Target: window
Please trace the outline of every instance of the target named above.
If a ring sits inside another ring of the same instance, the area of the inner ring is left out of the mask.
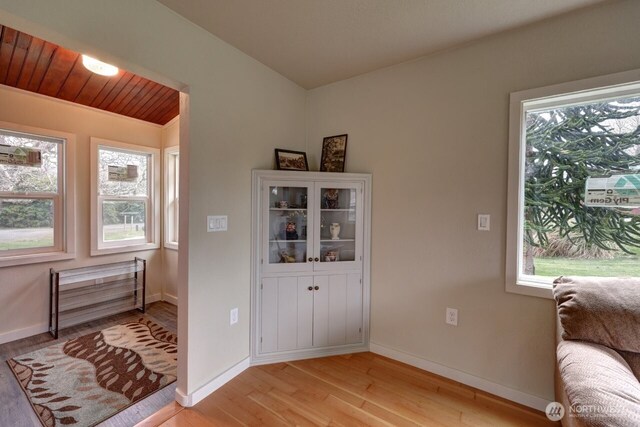
[[[507,290],[537,296],[551,296],[551,283],[559,276],[640,276],[640,83],[637,71],[511,94],[507,267]]]
[[[73,156],[73,135],[47,130],[0,122],[0,266],[6,266],[73,258],[75,245],[73,231],[73,188],[70,168]]]
[[[164,246],[171,249],[178,249],[179,213],[179,147],[170,147],[165,150],[165,223]]]
[[[158,153],[157,149],[92,138],[91,154],[92,158],[92,255],[150,249],[158,247],[159,235],[159,212],[155,202],[158,198]]]

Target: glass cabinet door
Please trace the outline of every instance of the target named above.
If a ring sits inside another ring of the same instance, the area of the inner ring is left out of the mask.
[[[263,238],[264,246],[262,262],[264,271],[278,272],[311,271],[314,263],[307,261],[312,255],[311,237],[312,230],[308,228],[312,221],[311,217],[312,213],[308,208],[308,201],[313,188],[304,184],[286,183],[266,182],[264,188],[263,200],[266,206],[262,207],[267,211],[263,218]]]
[[[363,217],[362,206],[362,184],[334,184],[322,183],[317,185],[316,198],[319,214],[319,219],[316,223],[317,242],[316,247],[316,255],[319,259],[319,265],[314,266],[316,270],[340,269],[350,266],[347,264],[360,264],[361,260],[362,221]]]

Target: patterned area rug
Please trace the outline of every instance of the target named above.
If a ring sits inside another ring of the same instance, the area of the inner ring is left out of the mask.
[[[122,324],[23,355],[7,361],[34,409],[43,426],[92,426],[112,416],[154,392],[175,381],[177,362],[177,337],[151,321],[141,319],[137,322]]]

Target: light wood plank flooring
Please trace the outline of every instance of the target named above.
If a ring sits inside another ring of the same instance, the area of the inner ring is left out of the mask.
[[[138,426],[149,427],[256,426],[309,425],[332,426],[357,426],[362,425],[385,426],[548,426],[560,424],[550,422],[542,413],[396,361],[369,352],[251,367],[192,408],[183,408],[174,403]]]
[[[157,302],[148,305],[145,315],[137,311],[132,311],[89,322],[59,331],[59,340],[54,340],[49,333],[46,333],[0,345],[0,402],[0,427],[37,427],[41,426],[27,399],[5,361],[10,358],[62,342],[116,325],[130,321],[135,321],[142,317],[150,320],[162,326],[173,333],[177,333],[177,308],[165,302]],[[100,424],[101,427],[129,427],[152,415],[173,401],[175,397],[175,382]]]

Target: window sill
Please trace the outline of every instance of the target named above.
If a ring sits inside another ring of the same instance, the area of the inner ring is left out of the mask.
[[[506,292],[513,293],[523,295],[531,296],[548,299],[553,299],[553,293],[551,284],[542,283],[523,280],[519,280],[514,283],[508,282],[506,286]]]
[[[179,247],[177,243],[167,242],[164,243],[164,248],[166,249],[175,250],[173,251],[178,251]]]
[[[75,258],[75,252],[46,252],[44,253],[28,254],[0,257],[0,268],[7,267],[25,265],[33,264],[66,260],[70,260]]]
[[[91,249],[91,256],[98,256],[111,254],[133,252],[141,251],[154,250],[159,249],[159,244],[155,243],[148,243],[146,244],[141,244],[122,246],[112,246],[96,249]]]

